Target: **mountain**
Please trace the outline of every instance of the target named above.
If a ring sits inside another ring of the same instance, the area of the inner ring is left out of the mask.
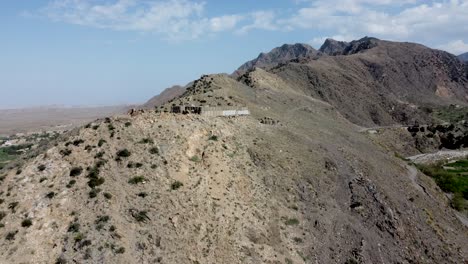
[[[462,54],[458,56],[458,58],[465,62],[468,62],[468,52],[463,54]]]
[[[325,54],[333,56],[334,55],[339,55],[343,54],[344,50],[349,46],[349,43],[348,42],[338,41],[328,38],[320,48],[319,51]]]
[[[47,147],[32,150],[0,171],[0,258],[6,263],[125,263],[463,263],[468,257],[468,230],[444,193],[435,182],[366,133],[357,124],[374,124],[373,120],[397,122],[393,115],[407,99],[408,118],[427,118],[427,112],[418,112],[418,105],[428,101],[440,106],[457,100],[430,93],[433,83],[444,84],[448,91],[460,96],[467,88],[462,72],[458,72],[460,61],[453,56],[415,44],[364,39],[343,56],[302,57],[271,67],[251,69],[236,78],[225,74],[205,75],[190,84],[182,95],[163,105],[161,109],[99,119],[52,140]],[[227,110],[237,107],[246,107],[251,111],[249,116],[224,118],[200,115],[166,113],[174,105],[215,106]],[[411,96],[421,96],[421,103]]]
[[[238,72],[242,72],[246,71],[255,67],[263,68],[267,68],[278,64],[287,62],[293,59],[296,59],[302,57],[315,56],[319,54],[319,52],[310,46],[306,44],[299,44],[285,44],[280,47],[275,48],[267,53],[261,53],[257,58],[246,63],[240,66],[237,70]]]
[[[160,94],[153,97],[144,104],[143,104],[142,108],[149,109],[154,108],[158,106],[160,106],[177,97],[183,94],[184,93],[186,88],[178,85],[176,85],[169,88],[167,88],[162,92]]]
[[[427,111],[451,104],[467,105],[468,95],[468,72],[464,65],[454,56],[446,52],[431,49],[421,45],[412,43],[400,43],[380,40],[367,37],[350,43],[340,53],[346,56],[321,56],[317,58],[303,58],[280,64],[269,71],[298,92],[327,102],[334,106],[347,118],[356,124],[368,126],[387,125],[398,123],[411,124],[415,122],[426,123],[431,121]],[[243,79],[249,79],[247,72]]]

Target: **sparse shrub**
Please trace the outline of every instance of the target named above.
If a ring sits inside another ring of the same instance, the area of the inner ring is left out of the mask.
[[[156,164],[152,164],[151,167],[152,169],[156,169],[158,166]]]
[[[196,156],[192,156],[190,159],[190,161],[195,162],[200,162],[200,158],[199,157],[195,155]]]
[[[151,220],[150,219],[148,215],[148,212],[146,211],[139,211],[137,212],[133,212],[132,215],[135,219],[136,221],[141,222],[146,222],[147,220]]]
[[[22,173],[22,171],[23,170],[19,169],[16,171],[16,175],[18,175]]]
[[[16,208],[19,204],[19,202],[12,202],[8,205],[8,209],[9,209],[14,213],[16,212]]]
[[[103,151],[96,153],[97,154],[93,157],[96,159],[101,158],[104,156],[105,152]]]
[[[291,219],[286,220],[285,224],[288,225],[297,225],[299,224],[299,220],[295,218],[291,218]]]
[[[97,161],[95,165],[97,168],[100,168],[105,165],[107,161],[105,160],[101,159]]]
[[[42,177],[41,179],[40,177],[39,183],[41,183],[45,181],[46,180],[48,179],[46,177]]]
[[[209,140],[216,141],[218,140],[218,136],[214,135],[212,135],[209,139]]]
[[[72,150],[68,149],[62,149],[64,150],[60,150],[60,153],[63,157],[68,156],[72,153]]]
[[[117,254],[123,254],[125,252],[125,248],[123,247],[118,248],[115,252]]]
[[[18,232],[17,230],[15,231],[8,232],[5,238],[6,240],[10,241],[14,240],[16,235]]]
[[[137,176],[135,177],[134,177],[130,179],[129,179],[128,183],[133,184],[137,184],[142,183],[147,180],[142,176]]]
[[[80,139],[76,139],[78,140],[75,140],[71,143],[75,146],[78,146],[83,143],[84,143],[84,140]]]
[[[451,201],[451,206],[458,211],[462,211],[464,210],[466,206],[466,202],[462,194],[460,193],[455,193],[452,198]]]
[[[84,239],[84,235],[81,233],[76,233],[74,237],[75,242],[79,242],[83,240]]]
[[[149,138],[145,138],[143,139],[138,143],[143,144],[152,144],[154,143],[153,139]]]
[[[132,154],[131,153],[130,151],[126,149],[121,149],[123,150],[120,150],[115,154],[119,157],[128,157]]]
[[[104,216],[100,216],[95,220],[96,228],[97,230],[101,230],[104,226],[110,219],[110,217],[106,215]]]
[[[148,196],[149,195],[145,192],[140,192],[140,193],[136,195],[139,197],[144,198]]]
[[[3,220],[4,216],[5,218],[7,214],[5,213],[7,212],[0,211],[0,221]]]
[[[4,228],[6,226],[2,223],[0,223],[0,228]]]
[[[172,190],[176,190],[183,186],[183,183],[179,181],[176,181],[171,184],[171,188]]]
[[[70,176],[73,177],[78,176],[82,173],[83,169],[82,167],[73,167],[70,171]]]
[[[129,127],[133,124],[130,122],[126,122],[125,125],[125,127]]]
[[[97,130],[99,127],[99,125],[95,125],[92,127],[93,130]]]
[[[80,228],[80,224],[76,222],[74,222],[70,224],[68,230],[66,231],[75,233],[79,232]]]
[[[98,188],[93,188],[89,193],[89,197],[92,198],[93,198],[97,197],[98,193],[102,190]]]
[[[159,154],[159,149],[157,147],[153,147],[148,151],[152,154]]]
[[[117,228],[113,225],[111,226],[110,226],[109,230],[110,232],[114,232],[116,229]]]
[[[42,172],[43,171],[47,168],[46,167],[44,164],[42,164],[38,166],[37,169]]]
[[[25,219],[21,222],[21,226],[27,228],[31,226],[32,224],[32,220],[28,218],[26,219]]]
[[[62,256],[61,256],[57,258],[55,262],[55,264],[67,264],[67,260]]]
[[[115,128],[112,124],[108,124],[108,130],[110,131],[114,131],[115,129]]]
[[[51,199],[55,196],[55,192],[50,192],[45,196],[50,199]]]
[[[91,127],[91,123],[88,123],[85,127],[86,129]]]
[[[76,182],[76,180],[70,180],[68,184],[65,186],[68,188],[72,188]]]
[[[102,147],[106,142],[107,144],[106,140],[102,139],[100,139],[98,143],[98,147]]]

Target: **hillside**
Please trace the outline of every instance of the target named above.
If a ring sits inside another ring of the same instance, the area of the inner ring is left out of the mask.
[[[143,103],[142,108],[149,109],[156,108],[154,107],[160,106],[166,103],[174,98],[179,96],[183,94],[184,93],[186,88],[178,85],[176,85],[169,88],[167,88],[159,94],[153,97],[144,104]]]
[[[462,54],[458,56],[458,58],[465,62],[468,62],[468,52],[463,54]]]
[[[318,58],[306,58],[294,60],[289,63],[279,65],[268,71],[279,77],[290,86],[303,94],[326,101],[335,106],[343,115],[354,123],[367,126],[386,125],[398,123],[411,124],[415,122],[426,123],[431,121],[427,113],[439,107],[451,104],[467,105],[468,95],[468,70],[455,56],[442,51],[430,49],[419,44],[390,42],[371,38],[365,38],[348,44],[340,56],[322,56]]]
[[[467,88],[464,69],[454,56],[414,44],[365,39],[351,44],[346,55],[297,58],[270,68],[253,68],[236,78],[225,74],[205,75],[188,86],[184,93],[156,110],[149,110],[97,120],[58,137],[42,148],[25,154],[21,159],[0,171],[0,259],[7,263],[96,263],[416,263],[465,263],[468,256],[468,229],[450,206],[450,200],[433,181],[396,156],[393,151],[381,144],[377,144],[355,124],[380,124],[397,122],[396,111],[408,111],[408,118],[429,118],[419,107],[423,104],[442,105],[463,100]],[[252,115],[240,117],[211,117],[168,113],[170,106],[192,104],[224,107],[246,106]],[[437,89],[450,92],[437,94]]]

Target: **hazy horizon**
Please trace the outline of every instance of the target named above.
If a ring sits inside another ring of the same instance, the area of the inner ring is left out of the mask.
[[[388,40],[417,42],[433,48],[442,49],[457,55],[468,51],[468,27],[459,26],[468,24],[468,1],[431,1],[409,0],[388,1],[348,0],[277,0],[265,2],[239,1],[213,1],[164,0],[158,1],[116,0],[102,1],[80,0],[37,0],[33,1],[11,1],[0,4],[0,27],[3,33],[0,37],[0,93],[0,109],[61,105],[68,106],[110,106],[143,103],[166,88],[176,84],[183,85],[206,73],[230,73],[246,61],[285,43],[307,43],[318,49],[326,38],[349,41],[366,36],[370,36]]]

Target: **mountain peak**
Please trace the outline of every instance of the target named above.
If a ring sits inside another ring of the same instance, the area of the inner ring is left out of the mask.
[[[309,45],[301,43],[297,43],[295,44],[284,44],[281,46],[273,49],[267,53],[262,53],[255,59],[246,63],[239,67],[238,71],[246,71],[255,67],[266,68],[295,59],[312,55],[317,55],[319,52]]]

